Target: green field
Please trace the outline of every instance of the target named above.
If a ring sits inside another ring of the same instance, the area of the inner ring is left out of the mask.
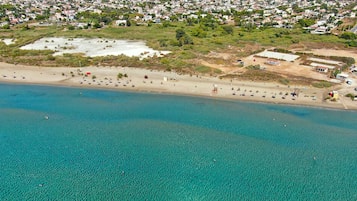
[[[149,68],[155,68],[178,71],[217,74],[222,72],[217,69],[212,69],[197,62],[197,60],[208,60],[218,63],[232,63],[232,61],[224,61],[218,58],[209,58],[208,54],[211,52],[227,53],[237,58],[243,57],[266,48],[273,47],[288,49],[293,45],[307,47],[346,47],[346,40],[340,38],[334,35],[313,35],[305,32],[300,28],[292,29],[284,29],[268,28],[261,30],[257,29],[247,30],[235,27],[228,27],[228,25],[218,25],[213,28],[209,27],[205,27],[199,24],[188,26],[181,22],[177,22],[164,25],[160,24],[152,24],[149,26],[141,26],[119,27],[110,26],[99,29],[86,29],[70,30],[65,27],[52,26],[44,27],[30,27],[23,25],[19,25],[10,29],[0,29],[0,38],[11,38],[16,39],[16,43],[8,46],[0,42],[0,61],[11,63],[45,66],[71,66],[76,67],[80,65],[84,66],[91,65],[116,66],[131,66]],[[53,51],[48,50],[38,51],[20,50],[19,47],[33,42],[40,38],[49,36],[78,37],[118,39],[141,40],[146,41],[147,45],[152,48],[158,50],[168,50],[173,52],[163,58],[153,58],[141,60],[124,56],[113,56],[89,58],[76,55],[52,56]],[[183,30],[190,42],[186,44],[181,44],[176,35],[178,29]]]

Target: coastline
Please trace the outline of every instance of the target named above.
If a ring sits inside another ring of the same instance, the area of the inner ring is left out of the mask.
[[[339,101],[333,102],[323,100],[326,96],[327,90],[304,86],[288,86],[277,83],[260,82],[220,79],[216,77],[212,77],[180,74],[173,72],[168,72],[128,67],[94,67],[94,66],[78,68],[60,67],[41,67],[18,65],[4,63],[0,63],[0,82],[5,83],[10,83],[48,85],[76,87],[130,91],[166,94],[173,94],[189,96],[207,97],[211,98],[279,104],[296,105],[335,109],[348,110],[357,110],[357,102],[341,96]],[[291,96],[295,91],[299,95]],[[118,79],[119,72],[123,77]],[[128,77],[124,77],[125,73]]]

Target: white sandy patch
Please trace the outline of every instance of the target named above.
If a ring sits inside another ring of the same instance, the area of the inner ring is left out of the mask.
[[[10,45],[15,43],[16,42],[12,39],[8,38],[4,39],[2,39],[0,40],[6,44],[6,45]]]
[[[296,60],[296,59],[300,57],[298,55],[282,53],[269,51],[267,50],[264,51],[257,54],[256,55],[261,57],[268,58],[276,59],[281,60],[292,62]]]
[[[52,37],[48,37],[35,41],[34,43],[26,45],[20,48],[26,50],[47,50],[45,49],[56,51],[53,56],[62,55],[68,53],[82,53],[86,56],[90,57],[114,55],[115,56],[119,55],[134,56],[142,58],[155,56],[161,56],[170,53],[169,51],[158,51],[151,48],[145,45],[143,41],[117,40],[96,38],[97,39],[76,38]]]

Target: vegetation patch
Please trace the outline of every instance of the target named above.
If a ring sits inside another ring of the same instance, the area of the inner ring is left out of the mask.
[[[355,95],[350,93],[346,94],[345,97],[348,97],[352,99],[350,100],[354,100]]]
[[[279,81],[278,82],[284,85],[288,85],[290,81],[288,79],[284,78],[283,79],[279,79]]]
[[[262,67],[258,64],[259,65],[250,65],[246,67],[247,69],[252,70],[260,70],[261,68]]]
[[[247,71],[241,74],[234,75],[234,74],[227,75],[220,77],[223,78],[238,78],[242,80],[261,81],[265,81],[272,82],[277,81],[281,79],[284,79],[284,77],[275,73],[267,71],[257,70],[247,70]]]
[[[317,82],[313,82],[312,85],[313,87],[320,88],[328,88],[332,86],[332,83],[331,83],[327,81],[321,81]]]
[[[174,70],[180,72],[192,72],[221,74],[221,70],[198,64],[194,61],[204,60],[217,65],[229,65],[241,58],[264,50],[271,47],[276,47],[275,51],[289,53],[288,48],[292,45],[299,45],[314,48],[345,47],[347,38],[352,41],[354,36],[347,35],[340,37],[333,35],[315,35],[305,32],[299,27],[290,29],[274,28],[264,28],[258,29],[244,25],[240,27],[220,24],[209,17],[197,21],[193,18],[185,22],[173,22],[161,24],[152,23],[147,26],[137,26],[133,25],[125,27],[104,26],[99,30],[88,27],[81,29],[70,29],[58,26],[34,27],[15,26],[10,29],[0,29],[0,37],[14,39],[17,43],[10,45],[0,44],[0,61],[11,63],[42,66],[70,66],[74,67],[87,66],[129,66],[156,69]],[[45,37],[63,37],[74,38],[78,37],[110,39],[141,40],[146,41],[146,45],[154,49],[171,51],[172,53],[163,57],[157,57],[142,59],[122,55],[116,56],[88,57],[78,54],[66,54],[62,56],[51,56],[55,51],[47,50],[19,50],[20,47]],[[286,85],[299,82],[304,83],[313,83],[317,86],[328,87],[332,84],[303,78],[293,78],[266,71],[260,70],[260,65],[246,66],[247,71],[241,74],[233,75],[226,75],[221,77],[236,77],[240,79],[247,80],[276,81]],[[351,58],[337,58],[330,58],[348,64],[356,62]],[[213,57],[208,54],[214,52],[229,54],[229,57]],[[87,15],[88,18],[98,19],[95,16]],[[308,21],[302,21],[301,24],[308,24]],[[103,18],[104,23],[111,21]]]
[[[195,69],[194,70],[200,73],[211,73],[212,72],[212,68],[202,65],[195,67]]]

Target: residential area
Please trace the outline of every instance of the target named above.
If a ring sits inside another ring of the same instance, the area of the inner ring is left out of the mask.
[[[204,18],[208,16],[213,18],[223,24],[229,24],[251,28],[271,27],[284,28],[291,28],[298,24],[312,34],[326,34],[331,33],[338,26],[346,22],[349,22],[342,29],[345,31],[357,32],[356,20],[357,6],[355,0],[333,1],[324,2],[320,0],[308,1],[297,1],[292,4],[288,0],[274,1],[238,1],[224,0],[216,1],[212,0],[196,1],[195,0],[165,1],[149,0],[144,2],[135,0],[131,1],[119,0],[121,1],[103,0],[92,1],[90,0],[75,0],[71,1],[59,0],[48,1],[16,0],[14,1],[6,0],[0,2],[0,27],[4,28],[8,28],[13,25],[28,22],[40,22],[39,25],[54,24],[70,24],[74,25],[78,28],[87,28],[93,26],[97,28],[108,25],[119,25],[130,26],[133,22],[137,25],[152,23],[161,23],[167,21],[186,21],[190,22]],[[101,15],[105,13],[99,20],[93,21],[93,15]],[[91,20],[88,19],[88,15],[92,15]]]

